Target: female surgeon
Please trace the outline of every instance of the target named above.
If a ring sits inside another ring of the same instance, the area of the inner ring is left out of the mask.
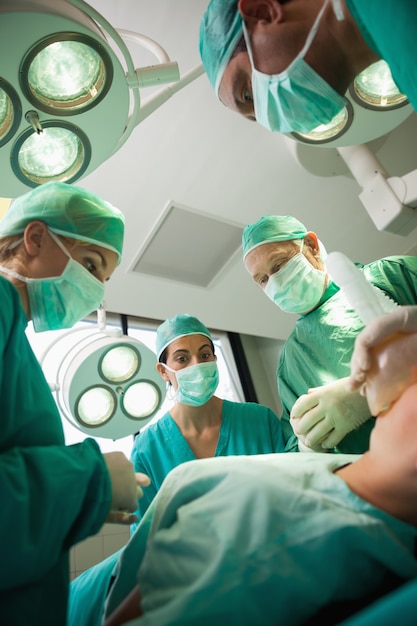
[[[32,320],[35,331],[68,328],[98,307],[104,296],[104,282],[108,280],[120,260],[124,231],[124,219],[121,212],[92,193],[65,183],[53,182],[42,185],[14,200],[0,224],[0,395],[1,417],[0,448],[0,494],[1,502],[0,533],[2,545],[0,569],[0,621],[9,626],[26,625],[64,625],[66,621],[69,572],[68,551],[72,545],[97,532],[104,522],[130,523],[136,519],[132,513],[142,492],[138,484],[146,484],[147,477],[135,476],[131,463],[119,452],[102,455],[94,440],[87,439],[79,445],[65,446],[60,416],[40,366],[30,347],[25,332],[28,320]]]
[[[220,456],[261,454],[285,451],[280,419],[269,408],[255,403],[238,403],[222,399],[214,395],[219,382],[217,360],[210,332],[200,320],[188,314],[181,314],[166,320],[159,326],[156,337],[157,369],[162,377],[174,391],[175,404],[170,411],[137,435],[131,457],[136,472],[143,472],[149,476],[151,483],[144,491],[143,497],[139,502],[139,516],[141,517],[159,489],[166,475],[175,467],[189,460]]]

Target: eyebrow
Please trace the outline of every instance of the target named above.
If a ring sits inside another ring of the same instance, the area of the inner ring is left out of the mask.
[[[104,270],[105,269],[107,269],[107,266],[108,264],[105,256],[99,251],[98,253],[100,256],[102,260]]]
[[[101,261],[102,269],[102,271],[106,271],[108,266],[107,261],[105,257],[101,252],[101,251],[95,248],[90,247],[89,249],[91,253],[96,254],[100,257]],[[108,276],[110,277],[105,278],[104,282],[109,282],[112,276]]]
[[[185,349],[178,349],[173,352],[172,356],[176,355],[180,353],[190,354],[191,353],[190,350],[183,348]],[[202,344],[198,349],[198,351],[200,351],[206,348],[209,348],[211,351],[211,345],[208,343],[204,343],[206,344]]]
[[[236,94],[238,91],[239,84],[242,80],[242,76],[244,80],[246,77],[240,68],[237,68],[235,72],[232,75],[230,83],[232,102],[236,109],[239,113],[243,114],[244,103],[241,102]],[[219,99],[223,105],[229,108],[227,104],[219,95]]]
[[[289,256],[291,250],[288,252],[274,252],[268,260],[268,266],[272,266],[276,263],[282,261],[288,260],[292,257]],[[267,275],[269,273],[266,271],[263,271],[259,272],[253,276],[253,280],[256,282],[257,280],[263,276]]]
[[[101,252],[100,250],[94,248],[90,248],[91,253],[95,253],[100,257],[101,261],[102,267],[105,271],[107,268],[107,261],[105,257]]]

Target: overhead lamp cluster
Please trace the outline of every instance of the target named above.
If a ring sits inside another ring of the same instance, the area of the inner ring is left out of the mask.
[[[341,112],[337,114],[329,124],[319,126],[309,133],[291,133],[291,137],[300,142],[314,145],[336,147],[361,144],[377,138],[391,131],[409,116],[413,110],[406,96],[399,91],[392,78],[391,72],[386,62],[382,60],[371,65],[357,76],[345,96],[347,100],[347,105]]]
[[[160,408],[166,393],[164,383],[156,369],[156,354],[141,342],[114,329],[103,332],[82,328],[69,332],[53,343],[41,359],[42,367],[48,367],[47,359],[58,361],[58,366],[53,368],[55,372],[55,380],[50,382],[50,386],[55,395],[56,401],[62,415],[73,426],[89,435],[113,439],[118,439],[136,433],[152,419]],[[71,348],[64,347],[64,342],[68,342],[69,335],[71,335]],[[78,333],[79,340],[74,341],[75,333]]]
[[[180,80],[177,63],[170,61],[168,55],[157,43],[143,35],[129,31],[117,31],[98,13],[82,0],[14,0],[8,3],[0,3],[0,54],[2,61],[0,72],[0,170],[2,174],[2,196],[14,197],[47,181],[56,180],[72,183],[94,170],[122,146],[138,123],[175,92],[202,73],[201,65],[188,77]],[[136,69],[124,39],[133,40],[149,50],[157,59],[157,64]],[[169,83],[164,93],[152,98],[152,106],[147,102],[143,114],[139,88]]]

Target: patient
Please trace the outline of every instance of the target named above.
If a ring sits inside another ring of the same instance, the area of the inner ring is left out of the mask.
[[[417,383],[406,390],[389,411],[379,417],[372,433],[370,449],[363,456],[298,453],[191,461],[172,471],[122,555],[119,574],[108,597],[106,615],[124,608],[123,601],[133,589],[135,597],[128,616],[144,614],[130,622],[128,626],[155,625],[232,623],[241,625],[312,624],[328,606],[327,620],[336,623],[382,594],[417,575],[414,547],[417,535]],[[115,612],[105,626],[127,623],[127,617],[115,622]]]
[[[380,415],[372,432],[369,451],[361,455],[315,453],[216,458],[188,462],[176,468],[169,474],[120,558],[116,577],[106,601],[104,611],[105,626],[126,624],[130,626],[204,624],[275,625],[298,626],[329,622],[336,625],[409,579],[417,580],[417,563],[414,552],[417,535],[417,383],[408,387],[389,409]]]

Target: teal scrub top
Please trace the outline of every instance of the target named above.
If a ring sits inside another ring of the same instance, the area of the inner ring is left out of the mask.
[[[274,412],[265,406],[254,403],[239,403],[223,400],[221,424],[219,438],[214,456],[245,455],[283,452],[285,447],[280,420]],[[135,471],[147,474],[151,480],[151,485],[143,489],[144,495],[139,501],[139,508],[137,513],[141,518],[155,496],[167,474],[175,467],[184,462],[197,459],[171,415],[167,413],[157,421],[149,426],[136,436],[131,458]],[[133,534],[137,525],[132,525],[131,530]]]
[[[0,566],[0,622],[8,626],[51,626],[64,625],[66,620],[69,573],[68,551],[73,544],[98,531],[105,520],[111,504],[111,485],[105,463],[96,443],[92,439],[73,446],[65,446],[60,415],[40,366],[30,346],[25,333],[27,322],[17,289],[0,275],[0,409],[1,417],[0,440],[0,535],[2,539]]]
[[[297,439],[293,433],[289,420],[292,407],[296,400],[310,389],[350,375],[350,361],[356,337],[363,327],[363,323],[349,305],[336,285],[332,283],[327,289],[318,307],[308,314],[298,318],[294,328],[284,346],[280,356],[277,371],[278,390],[283,407],[281,419],[287,451],[294,451],[298,449]],[[397,303],[403,305],[417,305],[417,258],[409,256],[392,256],[371,263],[361,268],[367,279]],[[375,420],[370,419],[360,428],[346,436],[338,445],[335,451],[346,453],[361,453],[368,449],[370,433]]]
[[[346,0],[346,4],[369,47],[388,63],[394,80],[399,90],[407,96],[414,109],[417,110],[417,69],[416,65],[417,53],[417,3],[412,0],[365,0]]]
[[[407,580],[417,577],[417,562],[414,556],[417,528],[393,517],[356,496],[333,470],[359,458],[355,455],[308,453],[288,453],[239,457],[212,458],[188,462],[174,469],[168,476],[121,556],[118,574],[108,597],[105,612],[108,616],[136,584],[140,584],[144,616],[128,624],[140,626],[237,624],[243,626],[284,624],[290,626],[318,623],[334,623],[331,611],[326,622],[314,621],[314,617],[326,607],[338,607],[343,600],[347,610],[371,594],[375,595],[389,578]]]

